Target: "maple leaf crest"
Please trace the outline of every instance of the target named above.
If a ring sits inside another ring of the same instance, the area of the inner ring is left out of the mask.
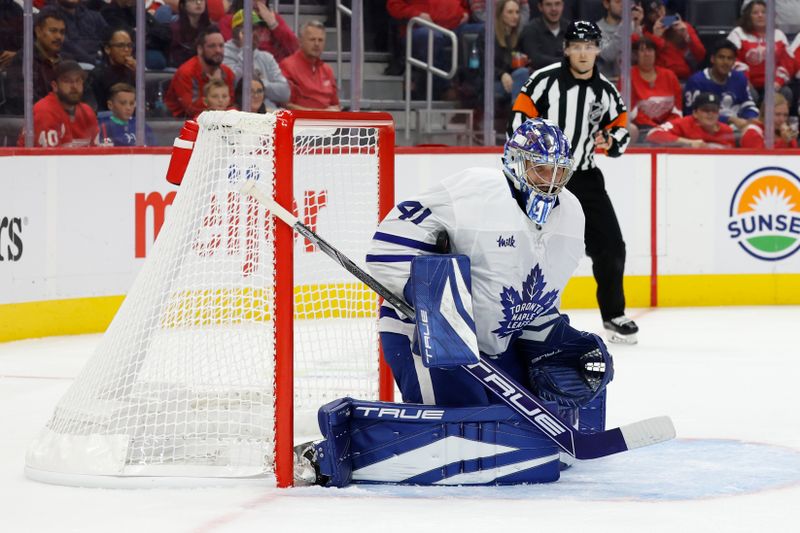
[[[518,331],[528,324],[537,316],[551,308],[558,296],[558,290],[545,291],[546,282],[541,267],[537,264],[531,271],[523,283],[521,294],[513,287],[504,287],[500,295],[500,302],[503,306],[503,313],[504,319],[499,322],[500,327],[492,331],[502,339]]]

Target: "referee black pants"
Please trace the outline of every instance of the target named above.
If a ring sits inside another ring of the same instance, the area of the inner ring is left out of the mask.
[[[625,302],[623,280],[626,251],[618,221],[610,199],[605,189],[604,178],[598,167],[593,169],[575,171],[566,188],[578,197],[585,215],[585,243],[587,255],[592,259],[594,276],[597,284],[597,299],[603,321],[623,315],[625,310]]]

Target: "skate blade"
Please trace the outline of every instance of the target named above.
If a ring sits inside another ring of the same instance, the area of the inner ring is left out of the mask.
[[[637,334],[623,335],[615,331],[609,330],[605,330],[607,339],[610,343],[621,344],[627,344],[631,345],[639,343],[638,342]]]

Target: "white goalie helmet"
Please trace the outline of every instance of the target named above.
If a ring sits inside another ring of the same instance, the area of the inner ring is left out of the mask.
[[[516,188],[524,196],[526,213],[536,224],[544,224],[555,203],[557,196],[568,182],[573,172],[573,162],[569,141],[557,125],[545,119],[533,118],[527,120],[517,128],[505,144],[502,160],[504,171]]]

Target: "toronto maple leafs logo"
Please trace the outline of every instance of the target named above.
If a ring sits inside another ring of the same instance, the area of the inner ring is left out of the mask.
[[[499,322],[500,327],[492,331],[502,339],[518,331],[528,324],[535,318],[551,307],[557,299],[558,291],[554,289],[544,293],[546,283],[540,267],[537,263],[523,283],[521,295],[514,287],[504,287],[500,296],[503,307],[504,319]]]

